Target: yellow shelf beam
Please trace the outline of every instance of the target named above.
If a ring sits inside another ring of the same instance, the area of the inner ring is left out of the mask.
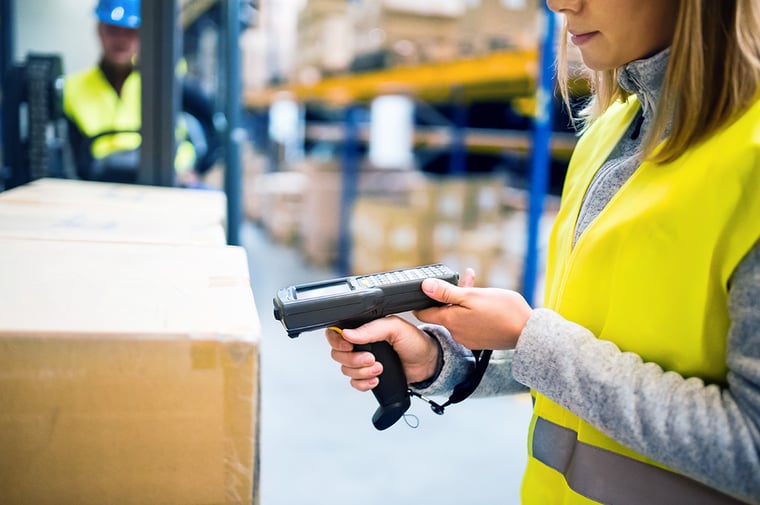
[[[249,107],[264,107],[269,105],[279,93],[288,92],[297,100],[306,102],[317,101],[339,106],[358,101],[365,101],[384,94],[406,94],[428,101],[452,100],[457,92],[457,97],[466,100],[491,97],[529,96],[534,92],[537,72],[537,52],[533,50],[494,53],[450,62],[432,63],[411,67],[399,67],[375,72],[328,77],[312,85],[298,85],[260,90],[249,90],[244,95],[244,104]]]
[[[532,149],[532,132],[524,130],[506,130],[469,128],[465,130],[464,141],[466,147],[473,152],[496,154],[508,151],[527,153]],[[420,126],[415,129],[414,136],[414,147],[445,148],[451,145],[453,141],[453,134],[450,127],[442,127]],[[330,142],[341,142],[345,137],[345,128],[339,124],[320,123],[307,125],[305,132],[306,138],[317,141]],[[563,132],[554,132],[550,140],[550,148],[554,157],[558,159],[569,159],[576,142],[577,138],[574,134]],[[364,142],[369,142],[369,132],[367,126],[359,129],[359,139]]]

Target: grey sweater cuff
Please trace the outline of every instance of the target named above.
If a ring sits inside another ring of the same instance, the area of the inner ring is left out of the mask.
[[[427,396],[446,396],[452,391],[454,386],[464,380],[474,369],[475,360],[470,350],[454,341],[446,328],[436,325],[424,324],[419,327],[434,338],[440,346],[439,370],[430,380],[410,385],[417,393]]]

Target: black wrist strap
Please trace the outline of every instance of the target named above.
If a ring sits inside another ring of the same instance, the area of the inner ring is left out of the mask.
[[[477,350],[472,352],[475,358],[475,370],[462,382],[456,386],[448,400],[442,405],[437,403],[410,389],[409,394],[417,397],[430,404],[432,411],[439,415],[443,415],[446,407],[450,405],[458,403],[466,399],[476,390],[485,374],[487,368],[493,351],[491,350]]]

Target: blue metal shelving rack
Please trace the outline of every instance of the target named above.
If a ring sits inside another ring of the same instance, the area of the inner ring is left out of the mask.
[[[536,93],[536,111],[533,130],[528,217],[526,225],[527,239],[521,288],[526,300],[533,305],[540,304],[536,296],[541,251],[539,242],[541,217],[543,213],[550,169],[553,114],[554,74],[556,21],[553,13],[546,8],[543,39],[539,52],[540,65]],[[338,260],[338,270],[343,275],[349,275],[351,264],[351,243],[349,226],[350,214],[357,196],[359,161],[358,151],[359,125],[357,105],[349,105],[345,112],[344,156],[342,161],[343,185]],[[464,141],[466,116],[459,106],[452,129],[452,161],[450,169],[453,176],[464,174],[464,154],[466,147]],[[454,90],[451,95],[456,98],[460,97],[461,91]]]
[[[455,106],[450,138],[451,161],[449,170],[452,175],[462,175],[466,173],[465,160],[467,147],[466,108],[456,105],[470,98],[475,99],[479,96],[509,95],[520,96],[535,94],[537,107],[532,131],[529,204],[527,223],[527,243],[521,289],[527,300],[535,305],[536,285],[541,254],[539,242],[539,227],[548,188],[552,145],[557,136],[552,132],[556,25],[554,14],[545,8],[545,22],[542,42],[536,51],[508,51],[441,65],[435,64],[412,68],[395,68],[367,74],[331,77],[309,86],[286,87],[296,98],[305,102],[328,103],[342,107],[343,121],[343,156],[341,162],[343,178],[339,233],[337,270],[342,274],[349,274],[351,269],[351,257],[350,216],[357,196],[360,158],[359,151],[362,130],[361,117],[363,102],[388,91],[390,82],[395,89],[389,92],[411,92],[433,97],[432,102],[447,97]],[[283,89],[271,89],[264,92],[246,96],[246,105],[253,108],[267,106],[274,95]],[[540,63],[536,72],[536,54]],[[466,95],[472,92],[479,94],[474,97]],[[447,86],[446,75],[451,83]]]

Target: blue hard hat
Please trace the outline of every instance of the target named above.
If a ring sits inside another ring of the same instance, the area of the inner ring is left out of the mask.
[[[134,29],[139,28],[141,23],[141,9],[140,0],[99,0],[95,10],[96,15],[99,21],[103,23]]]

